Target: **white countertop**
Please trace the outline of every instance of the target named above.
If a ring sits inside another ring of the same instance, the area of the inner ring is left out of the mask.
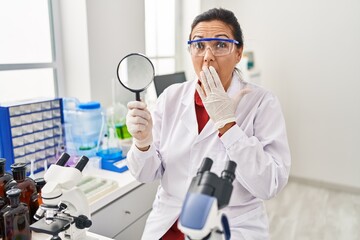
[[[90,211],[92,214],[113,201],[118,198],[135,188],[143,184],[137,181],[136,181],[134,177],[127,171],[120,173],[99,169],[86,169],[83,174],[86,176],[92,176],[115,181],[118,185],[118,187],[108,192],[99,198],[95,200],[90,202]]]
[[[32,232],[31,240],[50,240],[51,238],[51,236],[49,235],[40,233]],[[106,237],[96,234],[89,232],[87,232],[87,240],[111,240],[111,238]]]

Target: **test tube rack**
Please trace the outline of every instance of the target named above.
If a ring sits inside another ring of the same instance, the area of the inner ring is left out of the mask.
[[[0,105],[0,157],[6,158],[6,171],[10,171],[11,164],[21,162],[27,164],[27,170],[29,175],[31,163],[33,160],[34,173],[41,171],[48,165],[55,162],[58,149],[63,143],[64,135],[62,128],[63,123],[62,98],[53,98],[54,99],[31,100],[33,101],[20,102],[9,104],[4,104]]]

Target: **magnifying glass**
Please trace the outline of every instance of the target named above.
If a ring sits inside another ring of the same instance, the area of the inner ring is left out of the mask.
[[[123,58],[119,63],[117,69],[117,76],[120,83],[127,89],[136,94],[136,100],[140,102],[140,93],[146,89],[150,85],[154,78],[155,73],[153,64],[150,59],[143,55],[138,53],[131,53]]]

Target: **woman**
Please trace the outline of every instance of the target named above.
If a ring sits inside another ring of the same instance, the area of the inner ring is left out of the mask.
[[[231,239],[269,239],[268,223],[263,201],[272,198],[283,189],[288,180],[290,165],[290,154],[287,140],[285,124],[278,99],[271,93],[260,87],[243,81],[235,68],[242,56],[243,46],[242,30],[233,12],[223,9],[212,9],[201,14],[194,19],[188,43],[193,65],[198,78],[194,81],[169,86],[159,98],[154,112],[150,114],[145,103],[133,101],[128,103],[127,127],[132,135],[134,143],[127,157],[130,171],[140,182],[149,182],[160,178],[160,184],[153,205],[153,209],[147,221],[142,239],[177,239],[170,234],[178,233],[176,225],[184,198],[191,181],[204,158],[209,156],[214,162],[211,171],[219,175],[224,168],[226,161],[230,159],[237,163],[236,178],[233,183],[234,187],[229,205],[224,211],[229,220],[231,231]]]

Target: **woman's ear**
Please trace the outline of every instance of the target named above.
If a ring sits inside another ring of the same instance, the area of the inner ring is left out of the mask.
[[[243,47],[237,49],[237,53],[236,57],[237,59],[237,63],[239,63],[242,57],[243,49]]]

